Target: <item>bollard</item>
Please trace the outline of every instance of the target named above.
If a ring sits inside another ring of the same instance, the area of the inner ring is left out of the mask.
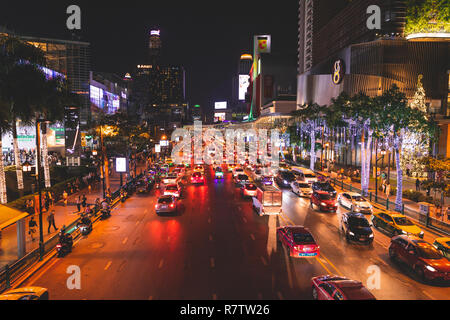
[[[386,210],[389,210],[389,198],[387,198],[386,203]]]
[[[401,212],[404,216],[404,210],[405,206],[406,205],[402,204],[402,208]]]

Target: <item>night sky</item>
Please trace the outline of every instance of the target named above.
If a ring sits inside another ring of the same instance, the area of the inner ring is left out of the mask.
[[[144,63],[148,45],[148,36],[150,28],[157,28],[161,30],[163,50],[163,64],[182,65],[186,70],[186,99],[191,104],[199,104],[211,108],[214,101],[229,100],[231,96],[231,86],[232,76],[236,73],[240,54],[247,52],[251,53],[252,45],[252,36],[256,34],[272,34],[272,52],[296,53],[297,49],[298,0],[266,1],[261,0],[193,1],[131,1],[94,1],[18,1],[2,1],[0,9],[0,24],[23,35],[70,39],[70,33],[66,26],[66,8],[72,4],[80,5],[82,13],[82,41],[91,42],[92,66],[93,71],[113,72],[122,76],[125,72],[132,71],[133,66]]]

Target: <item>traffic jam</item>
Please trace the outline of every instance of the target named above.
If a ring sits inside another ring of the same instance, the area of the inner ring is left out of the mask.
[[[176,215],[184,196],[183,191],[187,184],[198,186],[205,186],[208,178],[207,172],[212,172],[211,176],[217,183],[228,177],[232,180],[239,195],[258,216],[277,216],[276,238],[277,246],[286,252],[289,259],[317,259],[327,272],[311,278],[311,298],[322,300],[357,300],[376,299],[375,295],[365,287],[364,279],[352,279],[334,273],[321,262],[320,239],[314,235],[315,231],[302,225],[295,224],[283,210],[283,200],[287,196],[294,196],[304,200],[314,212],[324,214],[323,218],[336,216],[338,220],[338,237],[351,245],[361,245],[373,250],[374,242],[385,243],[389,260],[400,266],[399,270],[409,270],[414,276],[416,281],[427,284],[448,286],[450,282],[450,238],[435,237],[430,233],[424,238],[425,232],[409,218],[397,212],[379,209],[358,193],[338,190],[323,176],[302,167],[293,167],[281,161],[278,172],[270,172],[266,166],[248,164],[238,165],[174,164],[171,159],[153,165],[145,179],[161,190],[155,206],[155,212],[159,215]]]

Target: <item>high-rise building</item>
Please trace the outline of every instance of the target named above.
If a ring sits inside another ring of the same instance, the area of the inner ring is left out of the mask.
[[[162,46],[162,44],[160,34],[160,30],[159,30],[154,29],[150,31],[149,42],[149,47],[148,51],[149,57],[149,63],[154,66],[155,66],[159,65],[160,61]]]
[[[250,83],[250,69],[251,71],[253,57],[249,54],[242,54],[240,57],[237,70],[237,74],[232,78],[232,98],[230,108],[232,115],[232,120],[242,120],[247,114],[247,106],[245,102],[245,96],[248,87]]]

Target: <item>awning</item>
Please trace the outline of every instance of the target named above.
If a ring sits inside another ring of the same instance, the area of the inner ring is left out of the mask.
[[[29,214],[30,213],[20,211],[3,205],[0,205],[0,230],[2,230],[22,219],[28,216]]]

